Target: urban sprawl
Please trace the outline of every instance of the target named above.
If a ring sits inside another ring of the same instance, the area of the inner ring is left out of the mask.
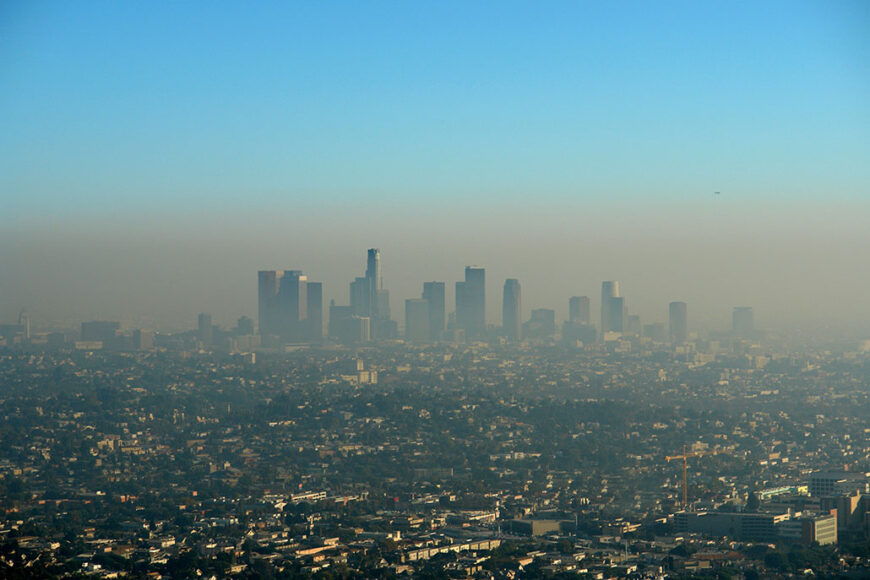
[[[756,329],[751,307],[734,308],[732,329],[691,333],[686,302],[670,303],[668,324],[644,324],[627,309],[616,282],[602,283],[600,319],[592,321],[589,297],[570,297],[568,320],[557,326],[554,310],[537,309],[524,321],[519,280],[504,281],[501,326],[487,325],[484,268],[468,267],[455,288],[455,312],[446,312],[444,282],[425,282],[421,298],[406,300],[403,333],[391,316],[377,249],[368,250],[365,274],[351,282],[349,305],[323,304],[323,287],[295,269],[258,272],[258,320],[243,317],[229,330],[213,324],[209,314],[200,314],[197,329],[168,334],[97,319],[74,329],[32,327],[29,315],[0,327],[0,576],[12,578],[62,577],[129,578],[779,578],[800,577],[859,578],[870,577],[870,341],[821,341]]]

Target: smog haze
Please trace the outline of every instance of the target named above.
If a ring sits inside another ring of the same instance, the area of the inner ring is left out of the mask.
[[[868,219],[870,215],[870,97],[868,7],[860,2],[697,5],[468,5],[449,3],[427,6],[377,2],[358,6],[266,5],[205,10],[194,5],[73,5],[14,3],[2,9],[0,48],[8,57],[0,72],[5,88],[0,101],[0,320],[12,320],[24,309],[37,324],[105,318],[169,331],[193,327],[197,312],[211,312],[220,325],[257,312],[257,270],[298,268],[324,284],[324,301],[348,302],[348,283],[363,273],[365,248],[380,247],[393,310],[401,321],[403,299],[419,297],[423,281],[445,280],[452,310],[452,286],[470,263],[487,267],[487,317],[498,325],[502,280],[517,277],[524,287],[523,309],[552,308],[564,319],[569,295],[599,296],[601,280],[619,279],[628,308],[649,322],[666,321],[668,301],[687,301],[695,328],[728,328],[733,306],[753,305],[759,325],[773,328],[838,329],[860,334],[870,330]]]

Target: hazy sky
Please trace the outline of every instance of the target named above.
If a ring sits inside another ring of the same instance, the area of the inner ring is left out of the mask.
[[[38,321],[105,318],[162,328],[193,327],[199,311],[210,311],[222,325],[256,312],[256,269],[296,267],[325,282],[326,297],[347,303],[347,282],[363,273],[366,247],[380,247],[394,313],[402,319],[404,297],[418,297],[423,280],[445,280],[451,289],[467,263],[487,266],[489,322],[499,323],[501,285],[506,277],[520,278],[525,308],[554,307],[564,316],[570,294],[589,294],[596,310],[602,279],[618,279],[630,308],[648,321],[665,320],[668,300],[687,300],[692,323],[727,326],[733,305],[754,305],[759,323],[816,325],[827,321],[870,330],[870,39],[870,2],[361,2],[357,3],[3,2],[0,8],[0,321],[11,321],[23,307]]]

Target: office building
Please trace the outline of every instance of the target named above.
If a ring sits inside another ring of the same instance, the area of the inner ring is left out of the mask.
[[[665,328],[663,323],[658,322],[655,323],[643,325],[643,337],[647,338],[655,342],[664,342],[666,339]]]
[[[152,330],[136,329],[132,333],[131,346],[133,350],[150,350],[153,346],[153,334]]]
[[[383,288],[380,250],[375,248],[367,249],[366,269],[364,277],[358,277],[350,284],[350,304],[352,312],[356,316],[370,319],[369,324],[372,339],[389,339],[397,337],[396,323],[391,320],[389,297],[389,292]]]
[[[745,338],[751,337],[754,333],[754,315],[752,307],[747,307],[735,307],[732,314],[732,332],[736,337]]]
[[[597,338],[597,334],[596,327],[591,324],[585,324],[578,322],[573,322],[569,321],[563,322],[562,328],[562,341],[568,345],[573,346],[578,346],[578,342],[584,345],[590,344],[595,342]]]
[[[485,300],[485,268],[468,265],[465,269],[465,281],[456,283],[456,308],[457,326],[464,331],[468,340],[484,338],[486,329]]]
[[[455,329],[462,329],[464,334],[464,326],[468,317],[467,310],[467,301],[465,296],[466,292],[466,283],[463,281],[457,281],[455,284],[455,310],[448,323],[448,328],[452,330]]]
[[[368,317],[360,317],[355,314],[350,306],[336,306],[334,300],[330,302],[328,333],[331,338],[343,344],[354,344],[368,342],[371,338],[371,319]]]
[[[815,544],[822,545],[836,544],[838,540],[838,533],[836,509],[833,513],[823,514],[804,514],[789,520],[781,522],[777,525],[780,540],[788,544],[801,544],[807,546]]]
[[[213,345],[213,327],[211,314],[201,313],[198,316],[198,339],[201,344],[205,346]]]
[[[285,272],[280,282],[277,299],[278,321],[278,334],[283,341],[298,342],[306,340],[307,294],[307,277],[300,270],[290,270]]]
[[[808,492],[814,497],[830,497],[847,495],[857,491],[862,494],[866,494],[870,493],[870,480],[864,472],[833,471],[831,472],[815,472],[810,475],[808,483]]]
[[[25,342],[29,342],[31,339],[31,320],[29,315],[24,311],[19,311],[18,324],[22,328],[23,336]]]
[[[445,297],[445,282],[424,282],[422,297],[428,304],[430,338],[433,342],[441,339],[445,329],[446,318]]]
[[[322,297],[322,284],[308,281],[307,276],[299,270],[267,270],[258,272],[258,302],[259,332],[265,344],[273,344],[283,342],[299,342],[322,339],[323,310]],[[313,303],[309,306],[309,285]],[[309,321],[309,313],[316,317],[314,322]]]
[[[273,336],[278,334],[278,309],[277,298],[281,280],[284,273],[282,270],[258,271],[258,315],[259,331],[262,336]]]
[[[254,321],[250,318],[246,316],[242,316],[238,319],[236,327],[233,334],[240,335],[253,335],[255,328]]]
[[[583,324],[586,325],[591,323],[590,308],[590,300],[588,296],[574,296],[569,299],[569,321],[573,323]]]
[[[608,299],[606,313],[606,332],[612,332],[621,333],[625,331],[626,313],[625,302],[623,297],[616,296]]]
[[[546,340],[553,337],[556,329],[555,322],[555,311],[551,309],[533,309],[529,320],[523,324],[523,337],[530,339]]]
[[[624,333],[635,336],[640,336],[642,331],[641,317],[636,314],[629,315],[626,313],[624,317]]]
[[[429,314],[429,304],[427,300],[423,299],[407,299],[405,302],[405,338],[410,342],[421,343],[430,341]]]
[[[308,338],[314,342],[320,342],[323,338],[323,288],[321,282],[307,282],[307,313],[306,317],[307,321]]]
[[[684,302],[671,302],[669,305],[669,329],[670,339],[673,344],[680,344],[686,342],[688,338],[687,304]]]
[[[503,333],[506,338],[511,341],[519,341],[521,337],[521,287],[518,279],[507,279],[504,284],[503,293]]]
[[[608,332],[622,332],[623,322],[623,303],[620,301],[618,308],[614,303],[619,298],[619,285],[617,281],[602,281],[601,304],[601,336]]]
[[[391,317],[389,303],[389,292],[383,288],[383,282],[381,268],[381,259],[379,249],[373,248],[367,250],[367,265],[365,275],[367,283],[369,303],[369,315],[375,320],[389,320]]]
[[[120,326],[120,322],[110,321],[92,321],[81,323],[81,341],[86,342],[102,342],[105,344],[112,342],[117,337]]]
[[[377,315],[376,304],[376,300],[377,292],[383,289],[383,283],[381,269],[380,250],[375,248],[367,249],[367,261],[365,277],[369,284],[369,293],[373,300],[372,312]]]
[[[350,306],[354,314],[358,316],[371,316],[370,281],[363,277],[357,277],[350,284]]]

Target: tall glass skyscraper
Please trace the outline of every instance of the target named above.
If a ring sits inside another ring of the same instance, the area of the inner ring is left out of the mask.
[[[456,284],[456,309],[457,325],[465,331],[466,338],[482,338],[485,334],[486,327],[485,316],[485,268],[469,266],[465,270],[465,281]]]
[[[623,319],[622,312],[623,302],[619,299],[619,283],[616,281],[602,281],[601,306],[601,334],[602,340],[605,332],[622,332],[623,328]],[[615,302],[619,302],[618,306]]]
[[[437,341],[441,339],[445,329],[446,318],[445,305],[445,283],[433,281],[431,282],[425,282],[423,286],[422,298],[428,302],[429,306],[429,322],[430,340]]]
[[[519,341],[521,337],[521,287],[518,279],[506,279],[503,291],[503,331],[506,338],[512,341]]]
[[[669,306],[669,331],[671,343],[680,344],[686,342],[688,338],[687,309],[687,304],[684,302],[671,302]]]

